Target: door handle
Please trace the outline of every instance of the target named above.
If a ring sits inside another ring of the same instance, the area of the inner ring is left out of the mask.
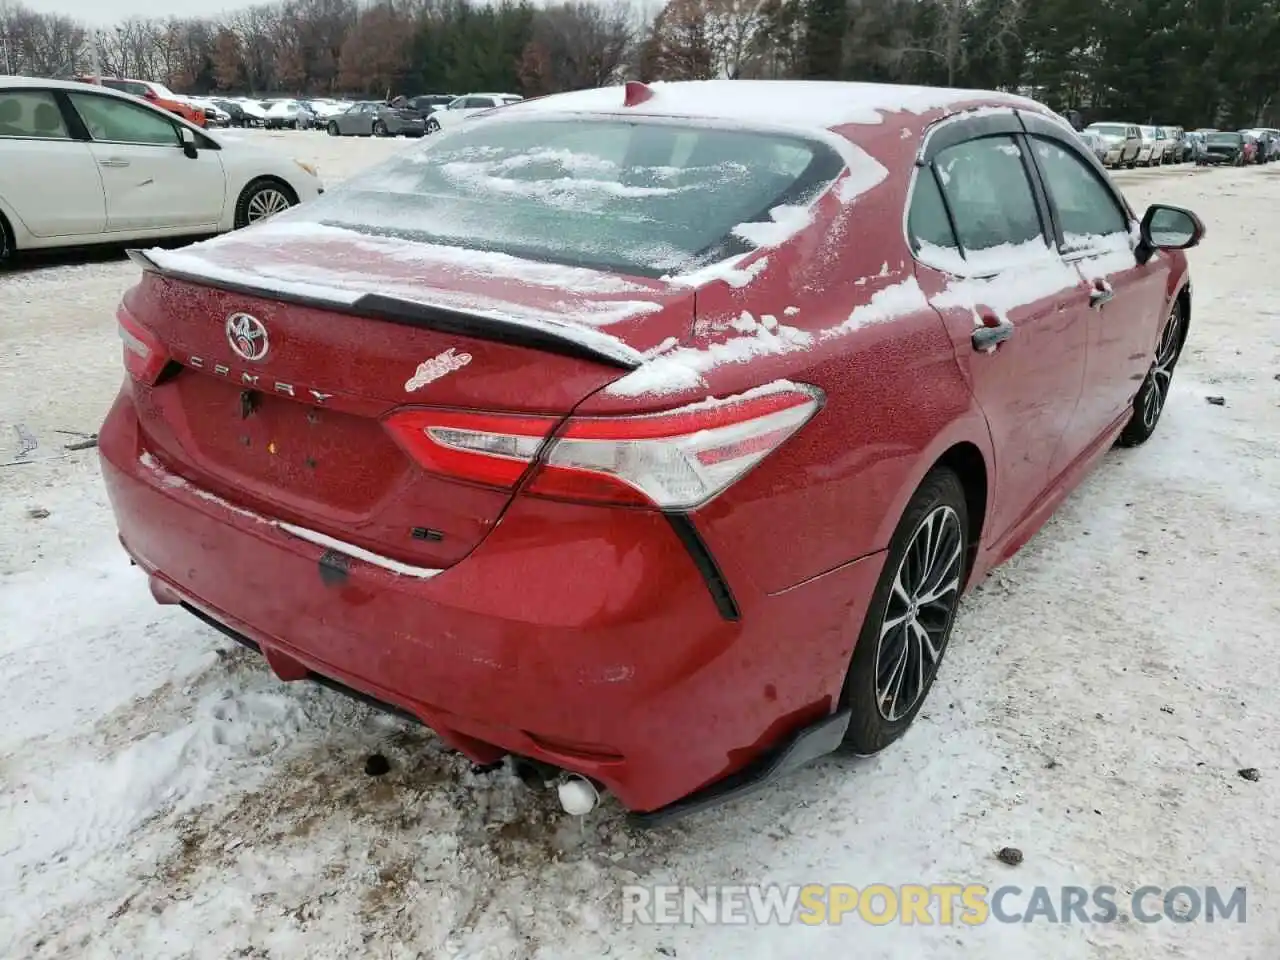
[[[1091,308],[1098,308],[1114,299],[1115,294],[1113,288],[1104,280],[1096,281],[1090,294],[1089,303]]]
[[[990,352],[997,348],[999,344],[1011,337],[1015,329],[1013,324],[1006,320],[1001,320],[994,323],[986,323],[972,332],[971,341],[974,349],[983,352]]]
[[[130,161],[119,158],[108,158],[99,161],[99,165],[103,167],[118,168],[129,167]]]

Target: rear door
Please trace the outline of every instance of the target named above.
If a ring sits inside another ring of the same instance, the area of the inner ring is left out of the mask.
[[[129,232],[159,229],[191,230],[216,227],[222,219],[226,186],[219,150],[200,149],[196,158],[187,157],[182,148],[178,125],[158,110],[115,97],[90,93],[72,92],[67,96],[89,131],[92,153],[106,193],[107,232]]]
[[[1071,309],[1072,299],[1084,295],[1080,274],[1049,245],[1046,213],[1026,167],[1020,125],[1013,114],[956,122],[929,140],[930,163],[917,171],[908,223],[921,285],[950,330],[958,359],[989,425],[994,450],[996,483],[987,532],[991,543],[1000,539],[1028,514],[1050,482],[1052,466],[1079,399],[1086,354],[1087,322]]]
[[[1032,136],[1032,154],[1045,187],[1056,226],[1057,241],[1065,259],[1079,268],[1088,292],[1071,307],[1089,328],[1087,369],[1080,404],[1057,466],[1063,467],[1127,411],[1147,372],[1162,317],[1168,273],[1167,259],[1158,255],[1141,265],[1135,256],[1128,210],[1103,173],[1069,143],[1055,137]]]
[[[98,234],[106,227],[103,187],[88,143],[73,138],[55,95],[47,90],[0,90],[0,198],[32,235],[44,238]]]

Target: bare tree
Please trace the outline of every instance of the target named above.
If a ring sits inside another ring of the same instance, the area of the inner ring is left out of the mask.
[[[707,41],[711,51],[714,71],[719,75],[735,79],[743,75],[744,67],[754,48],[755,41],[769,20],[770,8],[767,0],[706,0],[706,19]]]
[[[371,8],[363,12],[342,45],[339,62],[338,82],[344,89],[386,96],[394,87],[408,65],[408,21],[389,4]]]
[[[586,0],[576,0],[549,7],[541,12],[533,24],[532,37],[523,52],[520,75],[528,93],[545,93],[604,85],[618,78],[634,47],[631,9],[621,2],[604,5]]]
[[[650,32],[644,57],[646,70],[664,80],[711,79],[716,74],[716,63],[710,40],[707,7],[699,0],[669,0],[654,22]]]

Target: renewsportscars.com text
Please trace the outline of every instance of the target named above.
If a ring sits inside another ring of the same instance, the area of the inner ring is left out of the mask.
[[[776,885],[666,886],[627,886],[622,889],[622,921],[627,924],[837,925],[847,923],[921,925],[961,925],[1046,923],[1061,924],[1247,922],[1246,888],[1179,885],[1167,887],[1143,885],[1128,893],[1113,886],[1022,887],[957,884],[875,884],[861,888],[843,884]]]

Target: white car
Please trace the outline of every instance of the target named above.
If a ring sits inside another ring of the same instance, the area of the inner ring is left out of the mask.
[[[261,220],[324,192],[313,168],[272,151],[203,130],[170,113],[110,89],[67,81],[0,76],[0,263],[21,250],[224,232]]]
[[[342,103],[326,99],[313,99],[305,102],[318,119],[325,120],[344,112],[350,107],[350,103]]]
[[[1150,166],[1162,164],[1163,159],[1163,144],[1158,142],[1156,127],[1143,125],[1139,127],[1142,143],[1136,161],[1138,166]]]
[[[433,112],[426,120],[425,131],[430,134],[480,112],[522,101],[522,96],[511,94],[484,93],[482,94],[469,94],[457,97],[446,106]]]
[[[309,107],[297,100],[288,99],[273,102],[266,110],[265,125],[269,128],[280,128],[307,129],[315,126],[315,116]]]

